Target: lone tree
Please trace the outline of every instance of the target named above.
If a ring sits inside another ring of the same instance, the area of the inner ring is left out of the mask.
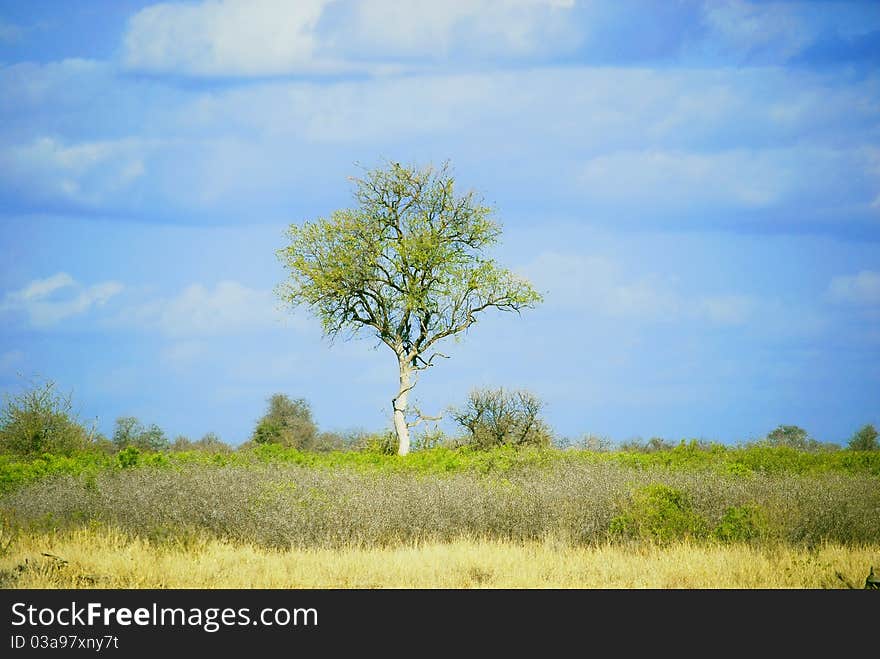
[[[492,218],[492,211],[473,190],[457,195],[454,177],[447,163],[438,169],[389,163],[387,167],[367,170],[362,178],[354,178],[356,208],[333,211],[330,217],[289,226],[289,244],[276,253],[290,276],[276,289],[280,299],[293,306],[307,304],[321,321],[325,334],[334,339],[341,331],[354,335],[362,329],[372,333],[394,352],[399,368],[399,387],[392,400],[393,420],[399,444],[398,453],[405,456],[410,449],[409,429],[425,418],[419,413],[412,423],[407,418],[408,398],[419,372],[431,367],[436,357],[446,357],[434,349],[439,341],[466,331],[487,309],[518,312],[541,301],[541,296],[525,281],[486,256],[485,251],[499,241],[501,228]]]

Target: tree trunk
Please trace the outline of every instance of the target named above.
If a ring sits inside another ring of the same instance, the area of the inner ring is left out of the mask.
[[[400,387],[397,396],[392,400],[393,408],[393,417],[395,429],[399,442],[398,455],[408,455],[410,448],[410,443],[409,430],[406,420],[406,412],[408,401],[409,392],[412,387],[411,382],[412,367],[410,362],[402,358],[399,361],[399,369]]]

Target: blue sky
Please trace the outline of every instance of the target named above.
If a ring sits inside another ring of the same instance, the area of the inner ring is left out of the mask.
[[[116,416],[133,415],[194,439],[211,430],[233,444],[246,440],[272,392],[307,398],[322,429],[387,428],[397,372],[392,353],[369,339],[329,344],[309,314],[280,311],[271,291],[284,275],[274,257],[285,227],[352,204],[349,176],[384,159],[421,163],[451,161],[461,187],[478,189],[497,210],[505,235],[496,257],[535,282],[547,302],[522,316],[487,316],[445,351],[453,357],[425,375],[414,394],[427,413],[460,403],[474,386],[528,388],[547,401],[546,418],[560,435],[699,437],[727,442],[755,439],[780,424],[800,424],[822,441],[844,442],[859,426],[880,418],[880,2],[835,2],[479,0],[464,1],[226,0],[190,2],[0,0],[0,390],[14,393],[28,376],[51,378],[73,395],[79,414],[110,434]]]

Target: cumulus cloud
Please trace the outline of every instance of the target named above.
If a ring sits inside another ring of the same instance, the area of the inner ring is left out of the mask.
[[[267,76],[306,72],[329,73],[362,68],[358,60],[379,61],[401,57],[445,58],[453,51],[516,56],[557,49],[564,43],[573,43],[571,23],[565,20],[565,12],[574,6],[573,0],[415,0],[405,3],[382,0],[366,0],[357,4],[339,3],[334,0],[213,0],[195,4],[165,3],[145,7],[131,18],[124,39],[124,63],[133,70],[199,76]]]
[[[213,288],[200,283],[190,284],[179,293],[171,297],[152,300],[124,309],[119,321],[126,326],[158,331],[170,337],[189,337],[244,333],[282,327],[281,322],[284,317],[270,291],[253,289],[235,281],[220,281]],[[168,354],[171,359],[180,359],[193,356],[195,343],[182,343],[180,349]]]
[[[55,325],[62,320],[85,313],[104,304],[123,290],[123,285],[114,281],[105,281],[88,287],[79,283],[68,274],[61,272],[44,279],[33,280],[19,290],[7,292],[0,304],[0,312],[16,312],[25,313],[32,327],[43,328]]]
[[[131,18],[124,40],[125,64],[133,69],[196,75],[219,75],[224,76],[273,75],[298,71],[311,66],[317,44],[315,30],[318,21],[328,1],[324,0],[302,0],[295,2],[284,0],[215,0],[196,4],[164,3],[146,7]]]
[[[455,58],[465,55],[524,56],[569,50],[578,43],[578,33],[569,16],[575,5],[574,0],[450,0],[443,2],[432,0],[412,0],[404,4],[393,0],[365,0],[353,5],[353,14],[349,29],[330,37],[330,43],[348,56],[399,57]]]
[[[880,272],[869,270],[863,270],[854,275],[843,275],[832,278],[828,290],[831,299],[836,302],[869,307],[880,305]]]

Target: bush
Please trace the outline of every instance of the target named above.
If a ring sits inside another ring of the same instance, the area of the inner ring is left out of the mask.
[[[471,392],[463,408],[451,410],[452,418],[467,432],[463,443],[477,449],[485,449],[497,446],[549,446],[551,442],[551,433],[549,427],[539,416],[544,404],[536,396],[526,391],[507,392],[503,389],[477,389]]]
[[[265,415],[259,420],[252,436],[252,441],[258,444],[278,444],[299,449],[308,449],[314,442],[317,435],[317,427],[313,420],[310,406],[306,400],[301,398],[294,400],[283,394],[277,393],[271,396],[268,401],[269,406]]]
[[[359,450],[370,453],[375,453],[381,455],[396,455],[398,447],[398,440],[395,433],[391,431],[387,431],[382,433],[374,433],[361,435],[355,442],[355,447]]]
[[[129,446],[119,451],[117,458],[118,465],[122,468],[131,468],[138,465],[140,458],[140,450],[135,446]]]
[[[610,529],[613,535],[620,535],[637,539],[665,542],[687,538],[698,538],[705,537],[707,533],[707,524],[704,518],[693,511],[690,500],[684,492],[664,484],[658,483],[643,487],[634,493],[631,501],[623,513],[612,520]]]
[[[725,511],[719,524],[713,532],[713,536],[720,541],[729,542],[735,542],[752,540],[758,538],[766,531],[767,525],[766,516],[760,507],[749,504],[731,507]]]
[[[232,448],[227,444],[216,434],[212,432],[208,432],[197,441],[191,444],[193,449],[212,453],[226,453],[231,452]]]
[[[880,443],[878,443],[878,432],[873,425],[867,424],[854,434],[849,442],[848,446],[851,450],[862,451],[875,451],[880,450]]]
[[[146,427],[134,416],[124,416],[116,419],[114,432],[112,441],[119,450],[131,446],[136,447],[141,450],[150,451],[161,451],[169,448],[169,442],[161,428],[155,424]]]
[[[42,383],[36,383],[18,395],[5,397],[3,408],[0,412],[0,448],[5,452],[27,455],[35,455],[46,452],[55,454],[68,455],[87,446],[89,442],[89,434],[72,413],[70,396],[61,395],[56,390],[54,381],[47,381]]]
[[[638,438],[633,439],[623,442],[620,447],[621,451],[630,452],[651,453],[671,450],[675,448],[674,444],[659,437],[653,437],[645,444]]]
[[[796,425],[780,425],[769,433],[764,440],[766,444],[773,446],[788,447],[804,451],[814,451],[822,448],[822,444],[809,436],[806,430]]]

